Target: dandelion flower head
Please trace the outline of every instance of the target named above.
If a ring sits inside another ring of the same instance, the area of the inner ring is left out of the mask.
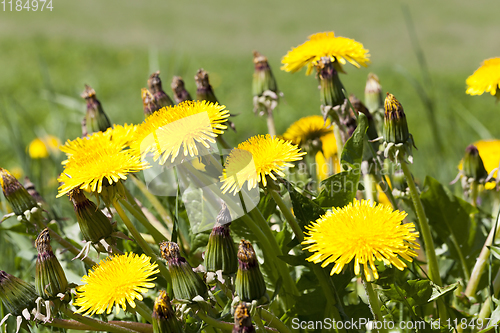
[[[127,254],[109,257],[103,260],[85,275],[82,279],[83,285],[77,287],[77,297],[73,305],[80,308],[75,313],[81,313],[85,312],[86,315],[101,314],[103,313],[110,314],[114,305],[117,304],[116,311],[118,314],[121,307],[125,312],[127,303],[134,309],[136,305],[134,299],[143,300],[143,294],[156,285],[151,282],[156,278],[152,275],[159,273],[156,263],[152,264],[149,257],[144,254],[139,256],[134,253],[125,253]]]
[[[376,260],[382,262],[386,265],[392,265],[402,271],[407,266],[400,258],[411,262],[413,257],[418,256],[414,250],[420,248],[416,241],[418,234],[413,223],[402,224],[403,219],[407,216],[406,212],[394,211],[390,207],[364,200],[354,202],[342,208],[334,208],[306,227],[308,230],[303,244],[307,250],[315,253],[306,260],[316,263],[322,262],[321,266],[325,267],[334,262],[334,266],[331,271],[331,275],[340,273],[346,265],[354,259],[354,274],[359,275],[362,268],[367,282],[379,277],[375,264]]]
[[[466,93],[470,95],[481,95],[485,92],[489,92],[491,95],[495,95],[499,96],[497,93],[499,88],[500,82],[500,56],[495,58],[487,59],[481,65],[472,75],[468,77],[466,81],[467,87]]]
[[[255,188],[262,181],[263,186],[267,186],[266,175],[276,181],[277,177],[285,177],[284,171],[286,167],[291,167],[295,166],[291,162],[301,160],[306,153],[300,151],[299,147],[290,142],[268,134],[255,136],[250,138],[231,151],[225,162],[225,168],[221,177],[223,193],[232,192],[235,194],[240,191],[244,183],[247,183],[248,190]]]
[[[289,51],[282,59],[282,70],[289,72],[298,72],[302,67],[307,66],[306,76],[310,74],[317,63],[322,57],[329,57],[331,61],[337,63],[338,69],[342,71],[342,66],[348,62],[357,67],[363,66],[366,67],[369,62],[369,51],[365,49],[362,44],[352,39],[341,37],[336,37],[334,32],[321,32],[310,36],[306,42]]]

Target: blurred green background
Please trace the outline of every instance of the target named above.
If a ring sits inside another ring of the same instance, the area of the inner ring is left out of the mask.
[[[194,73],[201,67],[208,71],[218,99],[234,114],[237,133],[227,131],[226,140],[234,145],[253,135],[267,131],[265,118],[255,117],[252,112],[251,82],[253,70],[252,51],[257,50],[268,57],[285,99],[276,113],[277,130],[281,133],[294,121],[303,116],[320,113],[317,82],[313,74],[306,78],[304,70],[294,75],[280,71],[280,59],[290,48],[304,42],[310,34],[322,31],[335,31],[336,35],[354,38],[370,50],[372,64],[367,68],[345,67],[348,75],[340,75],[347,90],[362,99],[366,77],[370,71],[379,75],[384,91],[392,92],[404,106],[417,147],[413,169],[420,182],[426,173],[447,184],[457,173],[456,167],[467,144],[491,136],[500,138],[500,128],[496,119],[499,107],[491,95],[471,96],[465,94],[465,79],[475,71],[484,59],[500,55],[498,9],[498,0],[484,0],[479,3],[465,0],[445,1],[342,0],[286,1],[200,1],[164,1],[98,0],[72,1],[52,0],[53,11],[33,12],[0,11],[0,113],[0,166],[7,168],[22,167],[29,176],[33,171],[33,164],[26,156],[26,147],[31,140],[46,133],[56,135],[63,142],[81,135],[80,122],[85,110],[84,102],[79,96],[85,84],[92,85],[113,123],[138,123],[144,120],[140,92],[151,72],[159,69],[167,92],[173,75],[182,75],[191,94],[195,94]],[[416,85],[422,88],[434,104],[431,118]],[[429,79],[419,60],[419,47],[411,40],[412,33],[416,36],[428,69]],[[443,149],[439,149],[429,124],[434,118]]]

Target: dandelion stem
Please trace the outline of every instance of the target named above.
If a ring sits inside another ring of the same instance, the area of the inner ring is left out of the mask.
[[[162,275],[166,280],[168,284],[171,284],[171,278],[168,270],[160,259],[156,255],[151,248],[143,238],[127,216],[117,200],[113,201],[113,205],[117,212],[120,217],[134,238],[146,255],[152,258],[152,260],[156,262],[160,271]]]
[[[136,306],[135,310],[147,321],[150,323],[152,323],[152,317],[151,315],[152,311],[146,304],[141,301],[136,301]]]
[[[272,111],[268,111],[267,114],[267,125],[269,134],[274,137],[277,133],[275,128],[275,124],[274,120],[273,113]]]
[[[86,325],[90,326],[94,329],[101,331],[105,331],[115,333],[137,333],[138,331],[129,328],[123,327],[91,318],[87,317],[77,314],[70,310],[65,307],[61,307],[60,309],[62,313],[63,313],[68,317]]]
[[[304,236],[301,228],[293,215],[286,205],[281,197],[275,190],[271,189],[269,191],[271,195],[277,204],[279,206],[280,210],[291,227],[298,241],[301,242],[304,240]]]
[[[408,184],[418,220],[421,232],[423,237],[429,270],[429,276],[432,281],[442,287],[442,282],[434,246],[430,229],[426,215],[416,186],[408,166],[404,160],[400,158],[400,164]],[[437,301],[438,312],[440,318],[444,323],[448,317],[445,305],[442,298],[438,298]]]
[[[467,285],[465,292],[465,296],[471,297],[475,295],[477,290],[478,285],[482,274],[486,266],[487,260],[490,254],[490,247],[495,239],[498,237],[500,230],[498,224],[500,213],[500,209],[495,221],[497,222],[493,226],[485,242],[478,258],[477,259],[471,274],[470,279]]]
[[[135,176],[131,176],[132,181],[134,184],[143,194],[155,209],[162,219],[165,224],[172,229],[173,222],[171,217],[167,211],[163,206],[156,196],[151,193],[147,188],[145,184]],[[129,198],[129,193],[127,190],[127,198]]]
[[[126,200],[122,198],[119,200],[121,205],[122,205],[141,223],[148,231],[154,239],[157,244],[161,243],[161,242],[166,240],[166,237],[145,217],[141,210],[137,210],[130,202],[130,199]]]
[[[382,322],[383,318],[383,316],[380,309],[380,304],[377,296],[372,286],[371,282],[366,281],[364,274],[362,277],[363,285],[367,294],[370,307],[372,313],[374,317],[374,321],[378,322]],[[389,331],[384,327],[381,328],[376,330],[377,332],[382,333],[386,333]]]
[[[74,330],[93,331],[108,331],[108,329],[97,329],[93,327],[72,319],[61,319],[53,318],[52,322],[44,324],[56,328],[61,328]],[[148,324],[132,322],[118,321],[109,321],[108,323],[113,325],[131,329],[133,333],[134,332],[145,333],[152,333],[153,329],[152,325]]]

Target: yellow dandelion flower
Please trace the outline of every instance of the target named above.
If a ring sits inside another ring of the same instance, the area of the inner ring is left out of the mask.
[[[329,57],[332,62],[336,60],[336,62],[340,68],[348,62],[359,68],[361,64],[365,68],[370,61],[368,50],[364,49],[363,45],[355,40],[343,37],[335,37],[334,32],[323,32],[309,36],[309,40],[288,52],[282,59],[282,70],[289,72],[298,72],[302,67],[307,66],[307,70],[306,75],[311,74],[314,66],[322,57]]]
[[[41,159],[46,158],[50,155],[49,154],[48,150],[43,140],[39,138],[35,138],[29,145],[28,150],[29,156],[33,159]]]
[[[311,116],[303,117],[292,124],[286,131],[283,135],[284,140],[288,140],[297,145],[301,145],[312,140],[320,138],[328,134],[333,133],[330,124],[329,118],[326,123],[321,115],[313,115]]]
[[[139,256],[134,253],[125,253],[127,254],[112,256],[100,261],[100,263],[89,270],[88,275],[81,277],[84,284],[76,288],[77,297],[73,305],[80,308],[75,313],[81,313],[85,312],[85,315],[101,314],[105,312],[109,314],[116,303],[116,312],[120,313],[120,305],[125,312],[127,303],[134,309],[136,305],[134,299],[143,300],[143,294],[156,285],[150,282],[156,278],[151,275],[159,273],[158,264],[149,262],[151,258],[143,254]]]
[[[160,164],[164,164],[170,157],[172,164],[182,150],[183,156],[197,156],[199,148],[209,148],[211,143],[215,143],[215,138],[222,133],[228,127],[224,124],[229,116],[229,111],[225,109],[225,106],[205,101],[185,101],[175,106],[163,108],[157,111],[147,118],[138,128],[135,137],[135,141],[132,148],[138,152],[143,156],[149,152],[153,152],[155,161],[160,159]]]
[[[340,273],[346,265],[354,259],[354,273],[359,276],[362,264],[365,278],[369,281],[379,278],[374,261],[380,261],[387,265],[391,264],[402,271],[407,266],[399,257],[411,262],[413,257],[418,256],[414,250],[420,248],[416,241],[418,234],[413,223],[401,224],[407,213],[398,211],[394,211],[389,207],[364,200],[356,200],[343,208],[333,208],[310,225],[305,227],[310,231],[305,232],[306,237],[302,244],[306,245],[305,249],[315,253],[306,260],[316,263],[322,262],[321,266],[325,267],[331,263],[335,264],[331,271],[331,275]]]
[[[485,92],[488,92],[492,95],[497,95],[497,89],[499,89],[500,81],[500,57],[485,60],[481,65],[472,75],[468,77],[466,81],[467,87],[466,93],[472,95],[481,95]]]
[[[225,168],[221,177],[223,193],[232,192],[235,194],[240,191],[246,181],[248,190],[254,189],[262,180],[263,186],[267,186],[266,175],[276,181],[276,176],[285,177],[284,171],[286,167],[291,167],[295,166],[291,162],[301,160],[306,153],[300,151],[299,147],[288,141],[267,134],[255,136],[250,138],[231,151],[225,162]]]
[[[500,139],[491,139],[489,140],[482,140],[474,142],[473,145],[478,149],[479,155],[483,162],[484,167],[489,175],[494,169],[499,168],[500,160]],[[492,181],[485,184],[484,189],[489,190],[494,189],[496,186],[495,182]],[[463,160],[461,160],[458,167],[462,171],[463,164]],[[492,174],[495,179],[497,176],[497,171]]]
[[[335,136],[332,130],[331,132],[325,135],[320,138],[322,143],[322,151],[317,153],[315,158],[317,166],[317,173],[319,180],[323,180],[333,174],[340,171],[340,161],[337,154],[337,146]]]
[[[65,167],[63,173],[59,176],[58,180],[61,184],[59,191],[58,197],[62,196],[75,188],[101,193],[103,185],[116,183],[121,179],[126,179],[128,173],[137,172],[150,166],[145,162],[141,161],[140,156],[135,154],[131,149],[125,149],[129,139],[123,137],[117,134],[122,133],[120,128],[117,133],[113,129],[109,129],[105,132],[96,132],[91,135],[84,138],[78,138],[72,141],[68,140],[60,149],[67,154],[68,159],[62,162]]]

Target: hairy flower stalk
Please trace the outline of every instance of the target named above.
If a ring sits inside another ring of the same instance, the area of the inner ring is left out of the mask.
[[[174,104],[172,100],[166,93],[163,89],[162,86],[162,82],[159,76],[160,72],[161,71],[158,71],[152,74],[151,74],[148,80],[148,87],[158,105],[161,107],[173,106]]]
[[[85,99],[87,104],[87,108],[86,115],[84,119],[84,123],[85,127],[84,130],[86,134],[91,134],[95,132],[102,131],[104,132],[106,129],[111,127],[112,125],[109,119],[105,113],[100,102],[96,97],[96,94],[94,89],[87,85],[85,85],[85,90],[80,96]]]
[[[177,318],[173,309],[169,298],[167,293],[163,290],[161,290],[159,295],[156,299],[154,305],[152,317],[153,331],[155,333],[183,333],[184,331],[181,324]]]
[[[267,58],[256,51],[254,51],[253,56],[254,67],[253,82],[252,88],[253,94],[254,113],[261,116],[265,115],[267,118],[268,131],[272,136],[276,135],[276,131],[274,122],[273,111],[278,106],[279,97],[279,93],[276,81],[269,65]]]
[[[172,285],[174,297],[177,299],[191,300],[197,296],[205,297],[207,293],[207,287],[198,274],[194,272],[191,266],[182,255],[181,257],[179,246],[173,242],[162,242],[160,246],[161,255],[167,262],[172,281]]]
[[[52,250],[50,243],[49,229],[47,228],[40,233],[35,242],[35,246],[38,253],[36,262],[35,279],[35,287],[39,296],[45,299],[49,299],[56,298],[60,294],[64,294],[68,288],[68,282],[61,265]]]
[[[384,100],[382,92],[382,87],[379,80],[378,76],[373,73],[369,73],[368,76],[365,88],[364,97],[365,95],[364,103],[372,116],[373,116],[376,130],[381,134],[383,130],[384,114]]]
[[[155,112],[162,108],[161,107],[153,95],[148,89],[142,87],[141,91],[141,95],[143,103],[143,107],[145,118],[147,118]]]
[[[231,333],[252,333],[256,331],[253,325],[251,316],[248,308],[245,302],[241,302],[235,309],[234,318],[234,327]]]
[[[107,242],[112,242],[111,235],[113,232],[113,227],[110,221],[93,202],[86,198],[85,194],[80,189],[75,189],[70,192],[69,197],[73,205],[77,220],[83,237],[86,241],[90,242],[100,251],[104,252],[106,251],[100,244],[101,240],[105,240]]]
[[[182,77],[178,76],[174,76],[171,85],[172,91],[173,89],[175,103],[178,104],[182,102],[192,100],[191,96],[187,90],[185,89],[185,85],[183,80]]]
[[[259,300],[266,295],[266,287],[264,279],[260,269],[256,254],[251,243],[245,240],[241,240],[238,252],[238,260],[239,264],[235,282],[235,289],[236,293],[240,298],[241,300],[250,302],[254,300]]]
[[[214,227],[210,235],[205,253],[205,264],[207,271],[214,272],[222,269],[222,273],[228,275],[233,274],[237,271],[238,265],[235,246],[234,242],[230,234],[231,215],[229,210],[225,203],[223,203],[222,208],[219,213]]]

